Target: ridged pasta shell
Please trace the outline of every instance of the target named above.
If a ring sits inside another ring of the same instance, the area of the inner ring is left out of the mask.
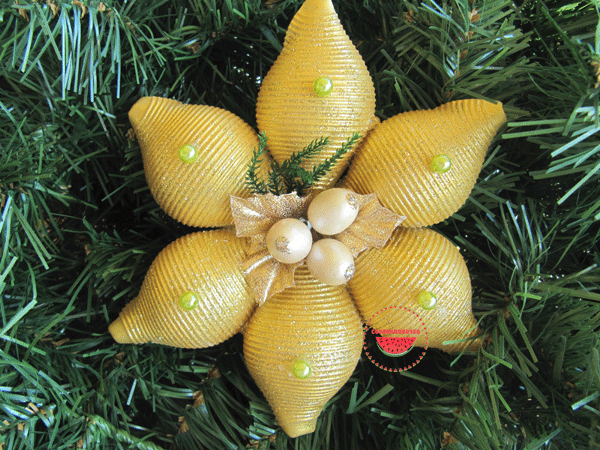
[[[370,249],[359,255],[355,262],[356,268],[355,274],[349,283],[351,294],[366,323],[373,328],[394,329],[404,329],[412,325],[414,313],[422,319],[428,334],[428,347],[454,352],[466,347],[477,348],[480,342],[443,345],[444,341],[464,339],[478,334],[477,322],[472,314],[470,277],[464,260],[458,249],[447,239],[438,233],[426,228],[415,229],[398,227],[384,249]],[[438,302],[433,309],[425,309],[419,302],[419,295],[423,292],[433,293]],[[414,345],[425,346],[425,335],[421,334]],[[380,314],[385,309],[386,314]]]
[[[174,100],[156,97],[144,97],[139,100],[128,113],[141,148],[146,178],[151,192],[157,202],[170,216],[187,225],[202,227],[213,227],[231,225],[233,221],[230,211],[229,196],[247,197],[252,194],[244,188],[244,177],[254,149],[258,147],[258,138],[254,130],[239,117],[222,109],[203,105],[186,105]],[[196,158],[186,156],[193,148],[197,153]],[[182,160],[180,149],[184,152]]]
[[[466,201],[476,181],[483,164],[484,158],[493,138],[506,119],[501,103],[494,104],[483,100],[472,99],[451,102],[432,110],[407,112],[392,117],[375,127],[362,143],[354,159],[343,186],[359,193],[376,193],[382,205],[407,218],[401,225],[411,227],[427,226],[440,222],[455,213]],[[439,155],[448,156],[451,166],[447,173],[431,169],[432,160]]]
[[[307,169],[329,157],[355,132],[363,135],[378,121],[375,116],[375,93],[373,83],[366,66],[358,52],[346,34],[341,24],[330,0],[307,0],[295,15],[288,28],[282,52],[264,79],[259,93],[257,105],[257,121],[259,129],[268,136],[267,145],[273,158],[279,162],[289,158],[293,152],[298,152],[315,139],[329,136],[329,145],[303,166]],[[314,92],[313,83],[320,77],[330,78],[334,88],[328,96],[320,97]],[[347,164],[349,154],[331,171],[329,177],[316,184],[321,187],[331,186],[340,176]]]
[[[344,384],[353,372],[361,353],[363,338],[360,317],[345,287],[339,286],[329,286],[316,282],[309,273],[305,265],[296,270],[296,285],[270,298],[256,310],[244,332],[244,355],[249,371],[274,411],[278,423],[291,438],[315,431],[317,419],[323,406]]]
[[[202,348],[216,345],[239,332],[250,316],[255,306],[254,295],[246,283],[238,264],[245,258],[245,243],[230,230],[221,229],[193,233],[181,237],[162,250],[153,262],[145,278],[138,296],[124,308],[117,319],[110,325],[109,330],[116,341],[122,343],[155,343],[184,348]]]

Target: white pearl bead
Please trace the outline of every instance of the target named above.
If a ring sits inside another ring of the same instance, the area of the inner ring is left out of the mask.
[[[306,259],[307,266],[312,275],[318,280],[329,285],[340,285],[349,281],[353,276],[355,267],[353,255],[346,245],[335,239],[327,238],[318,241],[313,244],[311,250]]]
[[[307,225],[298,219],[286,218],[275,223],[268,232],[266,238],[268,251],[277,261],[287,264],[292,264],[301,261],[307,256],[310,251],[312,243],[312,235]]]
[[[312,201],[308,209],[308,218],[313,228],[318,232],[324,235],[334,235],[343,231],[353,223],[357,216],[359,210],[358,203],[358,199],[355,193],[349,190],[340,188],[333,188],[319,193]]]

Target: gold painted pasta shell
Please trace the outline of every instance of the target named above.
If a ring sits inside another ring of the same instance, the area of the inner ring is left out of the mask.
[[[324,405],[344,384],[353,372],[361,353],[363,336],[360,318],[345,287],[339,286],[329,286],[316,282],[309,273],[305,265],[296,270],[296,285],[270,298],[256,310],[244,332],[244,355],[249,371],[271,406],[279,424],[291,438],[314,431],[319,414]]]
[[[259,129],[268,136],[267,145],[274,159],[281,162],[302,149],[312,141],[321,137],[330,137],[329,145],[313,158],[305,163],[304,168],[310,168],[328,158],[355,132],[363,135],[378,121],[375,116],[375,93],[373,84],[367,68],[360,55],[346,34],[341,24],[330,0],[307,0],[295,15],[289,26],[282,51],[262,83],[257,102],[257,121]],[[331,186],[340,176],[350,156],[350,151],[340,163],[329,173],[329,177],[316,184],[321,187]],[[328,78],[333,86],[330,95],[319,97],[313,87],[315,81],[322,77]]]
[[[427,226],[440,222],[455,213],[466,201],[476,181],[483,164],[485,155],[493,138],[506,119],[501,103],[494,104],[483,100],[457,100],[431,110],[406,112],[388,119],[377,126],[364,140],[356,154],[344,184],[347,188],[363,194],[375,192],[383,206],[407,218],[401,225],[411,227]]]
[[[416,326],[412,322],[416,314],[422,319],[428,334],[428,346],[450,352],[456,352],[468,346],[473,350],[479,347],[480,341],[444,345],[445,341],[465,339],[480,333],[472,313],[470,277],[464,260],[458,249],[447,239],[438,233],[426,228],[406,228],[398,227],[384,249],[369,249],[356,258],[356,271],[349,283],[350,291],[366,323],[372,328],[387,329],[404,329]],[[414,345],[425,346],[425,335],[421,334]],[[386,315],[379,313],[388,307]],[[410,311],[400,308],[395,306],[407,307]]]
[[[229,225],[233,223],[229,205],[229,196],[247,197],[252,194],[244,188],[244,177],[254,149],[258,147],[258,138],[253,129],[237,116],[223,109],[201,105],[186,105],[174,100],[155,97],[143,97],[130,109],[129,116],[141,148],[146,178],[151,192],[159,205],[172,217],[185,224],[200,227],[213,227]]]
[[[162,250],[153,262],[144,280],[139,295],[124,308],[117,319],[110,325],[109,330],[116,341],[122,343],[155,343],[184,348],[202,348],[216,345],[239,332],[250,316],[255,306],[254,295],[246,283],[238,264],[245,258],[244,241],[226,229],[195,232],[181,237]]]

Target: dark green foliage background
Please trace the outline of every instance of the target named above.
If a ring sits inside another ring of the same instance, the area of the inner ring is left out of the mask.
[[[323,410],[316,433],[293,440],[277,429],[272,412],[244,367],[240,335],[212,349],[195,350],[115,345],[106,328],[137,291],[152,260],[165,245],[191,230],[164,215],[148,192],[137,142],[129,133],[127,111],[141,95],[155,95],[223,107],[255,126],[254,108],[260,81],[280,52],[287,25],[302,2],[249,0],[65,1],[2,0],[0,10],[0,448],[5,449],[197,449],[439,449],[600,449],[600,293],[599,288],[600,152],[597,80],[600,46],[597,5],[591,1],[456,0],[442,1],[351,0],[334,2],[344,26],[365,59],[376,85],[378,115],[383,119],[403,111],[433,107],[453,99],[480,97],[503,101],[509,120],[491,147],[482,174],[466,205],[436,228],[461,247],[473,279],[475,313],[490,339],[480,353],[452,356],[431,349],[420,366],[399,375],[382,372],[363,357],[352,377]],[[190,409],[196,391],[203,391],[204,405]],[[191,430],[178,435],[180,416],[185,416]]]

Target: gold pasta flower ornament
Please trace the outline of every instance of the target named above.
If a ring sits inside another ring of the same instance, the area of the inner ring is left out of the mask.
[[[501,105],[475,99],[451,102],[433,110],[403,113],[380,123],[375,116],[375,90],[365,64],[344,31],[330,0],[306,0],[289,25],[282,52],[262,83],[257,104],[258,129],[267,135],[269,156],[280,164],[321,136],[329,136],[329,144],[308,163],[317,165],[333,155],[355,132],[365,137],[304,198],[293,194],[252,196],[245,186],[245,174],[259,142],[255,131],[234,114],[215,107],[183,104],[163,98],[146,97],[139,100],[130,111],[130,118],[141,147],[148,184],[159,205],[179,222],[206,229],[179,238],[160,253],[150,267],[138,296],[127,305],[108,330],[119,343],[158,343],[175,347],[200,348],[216,345],[241,331],[244,335],[244,357],[251,375],[269,402],[281,427],[291,438],[314,431],[321,408],[342,387],[356,366],[363,346],[363,321],[375,328],[402,328],[413,311],[427,324],[428,346],[451,352],[479,346],[477,323],[471,311],[471,281],[464,261],[454,244],[425,226],[440,222],[458,210],[472,190],[491,141],[506,118]],[[318,210],[336,225],[349,214],[347,229],[316,230],[319,217],[308,211],[320,191],[327,194],[336,183],[338,187]],[[341,282],[326,278],[334,270],[330,258],[342,260]],[[275,259],[276,252],[298,253],[296,259]],[[351,260],[337,252],[340,245],[349,248]],[[377,314],[396,305],[395,314]],[[264,175],[268,169],[266,159],[258,172]],[[337,181],[354,157],[344,180]],[[414,344],[422,347],[427,343],[419,336]],[[294,247],[297,235],[304,246]],[[271,232],[277,226],[283,226],[284,232]]]

